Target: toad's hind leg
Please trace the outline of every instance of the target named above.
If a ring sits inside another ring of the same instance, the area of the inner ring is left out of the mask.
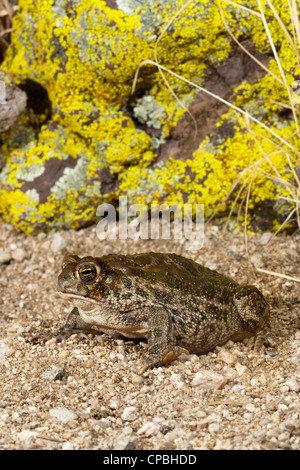
[[[139,370],[140,374],[149,368],[156,367],[170,363],[183,353],[188,353],[187,350],[177,346],[174,326],[172,320],[171,314],[165,309],[161,307],[150,307],[149,309],[148,342],[148,356],[144,364]]]

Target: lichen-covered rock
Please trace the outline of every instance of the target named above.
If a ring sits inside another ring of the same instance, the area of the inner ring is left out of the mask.
[[[155,58],[156,53],[160,64],[198,85],[203,85],[209,76],[229,77],[234,68],[230,62],[232,44],[219,11],[219,2],[215,0],[192,2],[181,10],[157,45],[159,34],[184,4],[184,0],[152,0],[145,2],[130,0],[36,0],[32,2],[20,0],[17,14],[14,19],[12,41],[2,66],[28,94],[27,112],[7,131],[1,134],[2,150],[6,163],[0,175],[0,214],[27,234],[43,230],[77,228],[95,221],[96,206],[105,199],[111,200],[126,192],[132,202],[205,203],[207,214],[211,213],[227,194],[238,173],[262,158],[260,154],[273,153],[268,132],[257,128],[255,136],[238,131],[220,139],[196,137],[193,152],[171,152],[175,133],[182,119],[189,119],[190,130],[185,138],[191,141],[194,130],[192,121],[181,105],[170,92],[157,68],[150,65],[141,68],[135,93],[130,94],[135,73],[142,60]],[[287,90],[268,75],[256,84],[244,84],[235,98],[240,106],[259,97],[272,99],[272,104],[256,105],[255,112],[259,119],[270,122],[276,132],[293,143],[296,155],[299,145],[296,138],[290,139],[295,123],[278,119],[282,110],[275,100],[287,101]],[[258,180],[249,206],[291,195],[277,180],[283,177],[293,179],[292,169],[287,169],[286,154],[276,156],[279,168],[276,181],[260,173],[254,175]],[[268,53],[266,35],[256,17],[229,4],[225,7],[227,20],[237,32],[248,36],[262,53]],[[169,84],[184,105],[188,107],[199,99],[195,89],[172,75],[166,74]],[[289,29],[288,6],[276,0],[276,7]],[[287,71],[297,65],[290,53],[283,57]],[[243,127],[232,113],[227,118],[232,130]],[[274,162],[266,158],[263,172],[274,174]],[[278,40],[284,51],[291,50],[288,41],[278,33]],[[240,82],[228,79],[229,95]],[[279,29],[276,19],[271,18],[270,23],[276,34]],[[280,209],[285,214],[287,200]],[[240,178],[243,184],[249,173]],[[277,73],[276,65],[269,66]]]

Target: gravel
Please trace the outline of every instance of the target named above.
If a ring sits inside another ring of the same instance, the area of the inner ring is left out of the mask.
[[[300,449],[300,312],[299,283],[255,270],[254,266],[296,278],[300,277],[299,258],[300,236],[253,234],[248,238],[249,260],[246,253],[243,234],[224,233],[217,225],[206,226],[204,247],[197,252],[187,251],[181,240],[98,240],[94,227],[27,238],[5,223],[0,227],[0,281],[2,296],[1,308],[0,355],[1,394],[0,401],[0,449],[147,449],[151,450],[212,449]],[[117,340],[105,335],[66,332],[62,327],[70,309],[56,294],[56,282],[63,256],[67,253],[101,256],[110,253],[134,253],[151,250],[180,253],[244,283],[254,284],[263,291],[271,306],[271,325],[275,344],[269,343],[256,350],[254,338],[236,343],[230,342],[205,355],[184,354],[168,366],[150,370],[139,376],[137,372],[145,354],[146,341]]]

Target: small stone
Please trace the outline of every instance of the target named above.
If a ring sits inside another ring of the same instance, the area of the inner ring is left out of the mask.
[[[103,429],[107,429],[107,428],[111,427],[111,423],[108,419],[104,418],[102,418],[100,419],[101,427],[102,425]]]
[[[131,450],[133,447],[134,443],[134,439],[132,435],[125,434],[121,433],[121,434],[117,436],[113,443],[113,446],[112,446],[114,450]]]
[[[118,399],[112,399],[109,403],[109,407],[112,409],[116,409],[116,410],[120,407],[120,403]]]
[[[217,423],[212,423],[208,425],[208,429],[209,433],[218,433],[219,429],[220,429],[220,425]]]
[[[161,433],[164,435],[168,433],[172,428],[172,427],[166,424],[163,424],[161,428]]]
[[[35,444],[38,434],[36,431],[28,430],[30,429],[25,429],[18,434],[18,438],[22,443],[24,450],[26,450],[32,448]]]
[[[271,357],[275,357],[276,356],[276,352],[272,350],[266,350],[266,354],[270,356]]]
[[[299,392],[300,388],[299,384],[296,380],[290,379],[286,381],[285,384],[288,388],[290,391]]]
[[[12,251],[12,258],[16,261],[21,262],[28,257],[28,252],[27,252],[22,248],[16,248],[16,249]]]
[[[160,428],[160,426],[159,425],[149,421],[146,421],[141,428],[137,431],[137,435],[144,435],[145,437],[149,437],[155,435],[159,432]]]
[[[66,372],[62,369],[56,368],[54,368],[50,370],[43,373],[40,377],[45,380],[47,380],[51,382],[57,380],[58,380],[65,376]]]
[[[217,357],[230,366],[232,366],[236,364],[237,362],[237,357],[233,354],[225,350],[221,350],[218,355],[219,356]]]
[[[239,376],[241,376],[245,374],[248,370],[248,368],[247,367],[243,365],[238,362],[235,364],[235,368]]]
[[[60,251],[65,248],[66,248],[67,244],[67,242],[63,236],[59,233],[55,233],[51,245],[51,251],[54,253],[56,253]]]
[[[5,264],[10,262],[12,258],[11,254],[3,250],[0,250],[0,264]]]
[[[64,443],[62,447],[62,450],[73,450],[73,444],[70,442],[68,441]]]
[[[259,243],[262,245],[263,245],[267,244],[272,236],[272,233],[270,232],[267,232],[263,233],[260,239]]]
[[[250,257],[250,261],[256,266],[258,267],[262,267],[264,264],[262,257],[260,254],[255,254]]]
[[[132,421],[136,419],[138,417],[136,411],[137,411],[136,407],[132,406],[130,406],[125,408],[121,416],[121,419],[125,421]]]
[[[203,390],[217,390],[223,388],[224,385],[228,382],[228,378],[225,376],[208,371],[204,370],[196,373],[191,383],[192,386],[195,386]]]
[[[67,423],[71,421],[77,420],[78,418],[77,414],[71,410],[68,409],[63,407],[57,407],[59,408],[54,408],[50,409],[49,413],[51,418],[54,418],[63,423]]]

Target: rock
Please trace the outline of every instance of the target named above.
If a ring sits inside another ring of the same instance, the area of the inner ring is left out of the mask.
[[[112,447],[115,450],[129,450],[133,449],[135,441],[134,436],[122,433],[116,437],[113,442]]]
[[[125,421],[133,421],[138,418],[137,411],[136,407],[133,406],[129,406],[124,409],[122,415],[121,414],[121,419]]]
[[[264,264],[264,262],[262,258],[261,254],[255,254],[250,257],[251,264],[252,263],[257,267],[262,267]]]
[[[263,233],[259,241],[260,244],[263,245],[267,244],[272,236],[273,234],[270,232],[266,232],[264,233]]]
[[[245,373],[249,371],[249,369],[245,366],[241,364],[238,361],[235,365],[235,368],[239,376],[241,376],[245,374]]]
[[[54,418],[63,423],[67,423],[78,419],[78,415],[73,411],[63,407],[57,407],[59,408],[54,408],[50,409],[49,413],[51,418]]]
[[[150,205],[155,199],[170,204],[180,201],[205,203],[210,214],[224,200],[238,174],[260,158],[260,148],[255,146],[247,133],[238,132],[234,114],[227,120],[220,121],[220,116],[229,110],[227,105],[204,93],[199,93],[180,79],[176,80],[176,100],[171,95],[154,66],[149,73],[141,66],[135,93],[131,93],[136,70],[144,59],[153,57],[153,50],[160,33],[165,30],[168,40],[160,43],[164,66],[170,67],[169,61],[180,46],[176,70],[192,83],[200,84],[222,98],[232,99],[234,89],[238,88],[240,99],[250,99],[248,87],[258,86],[257,92],[251,94],[251,105],[260,106],[272,125],[278,125],[281,108],[276,111],[273,104],[264,104],[271,91],[275,94],[279,87],[256,83],[266,72],[231,41],[214,1],[196,2],[178,11],[178,2],[163,0],[157,2],[156,15],[152,10],[152,1],[106,0],[101,2],[53,0],[46,13],[44,3],[20,0],[13,27],[12,42],[2,67],[13,75],[28,95],[28,111],[23,122],[13,128],[3,149],[6,170],[1,174],[1,211],[5,218],[27,234],[43,231],[79,228],[95,222],[97,206],[106,198],[115,202],[119,195],[127,194],[129,199]],[[268,190],[262,177],[252,202],[265,203],[273,223],[276,201],[282,190],[282,185],[268,179]],[[262,43],[269,38],[253,22],[245,32],[243,46],[265,65],[271,58],[255,49],[252,38],[260,35]],[[25,94],[21,95],[16,117],[25,105]],[[167,29],[168,22],[179,11],[181,17]],[[191,109],[198,128],[196,132],[187,109]],[[255,221],[266,224],[266,211]],[[40,37],[46,52],[41,61]],[[189,248],[199,250],[199,244],[191,241]],[[51,100],[55,95],[55,112],[51,113]],[[68,96],[70,83],[76,84],[72,89],[72,99]],[[263,96],[265,100],[252,103],[257,96]],[[292,61],[286,72],[294,73]],[[277,25],[274,32],[278,36],[281,27]],[[87,10],[91,20],[83,20]],[[287,42],[288,55],[294,53]],[[28,18],[34,24],[34,28],[28,27]],[[286,164],[284,154],[279,166]],[[24,93],[15,86],[15,93]],[[280,94],[272,99],[280,101]],[[245,93],[242,97],[241,82]]]
[[[109,403],[109,407],[112,409],[118,409],[120,406],[120,401],[117,399],[112,399]]]
[[[300,388],[299,384],[296,380],[290,379],[288,379],[285,383],[285,384],[289,389],[290,390],[295,392],[299,392]]]
[[[230,366],[232,366],[236,364],[237,362],[237,357],[233,354],[225,350],[221,350],[218,355],[218,359],[222,360],[224,362]]]
[[[3,264],[9,263],[11,261],[12,257],[10,253],[3,250],[0,250],[0,265]]]
[[[25,109],[27,100],[26,93],[16,86],[13,80],[8,73],[0,69],[0,132],[6,131],[10,128],[20,115]]]
[[[217,423],[212,423],[208,425],[208,429],[209,433],[213,434],[214,433],[218,433],[220,429],[220,425]]]
[[[62,449],[65,450],[73,450],[73,444],[71,442],[67,441],[63,444]]]
[[[28,252],[27,252],[22,248],[16,248],[16,249],[12,251],[12,258],[16,261],[21,262],[28,257]]]
[[[205,370],[196,373],[191,383],[191,385],[196,387],[202,390],[218,390],[222,388],[228,381],[228,377],[209,371]]]
[[[60,251],[65,248],[66,248],[67,244],[67,242],[65,238],[59,233],[55,233],[51,245],[51,251],[54,253],[56,253]]]
[[[22,442],[22,445],[25,450],[34,447],[38,434],[36,431],[28,430],[30,429],[26,429],[22,431],[17,435],[18,439]]]
[[[54,368],[50,370],[43,373],[40,377],[45,380],[52,382],[56,380],[58,380],[65,376],[66,374],[64,370],[59,368]]]
[[[159,432],[160,428],[161,427],[157,424],[150,421],[146,421],[142,426],[137,432],[137,435],[143,435],[146,437],[150,437],[157,434]]]

